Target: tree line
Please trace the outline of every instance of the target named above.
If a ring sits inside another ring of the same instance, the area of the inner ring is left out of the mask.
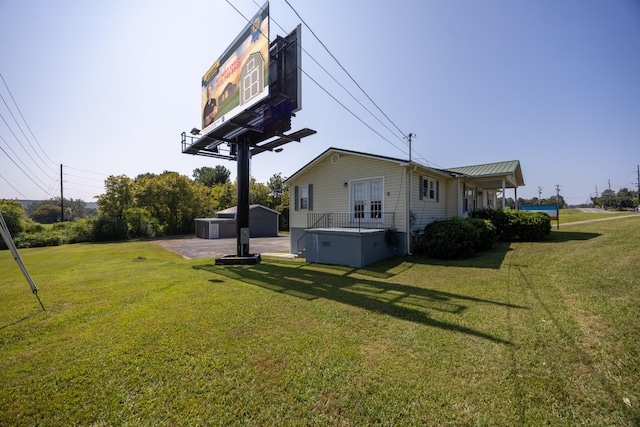
[[[591,198],[593,205],[609,209],[618,209],[622,210],[636,208],[640,203],[637,191],[632,191],[626,188],[622,188],[616,192],[610,189],[604,190],[599,196]]]
[[[597,207],[616,210],[621,210],[632,209],[638,206],[640,203],[637,191],[633,191],[626,188],[622,188],[616,192],[610,189],[604,190],[598,197],[591,197],[591,204],[582,204],[577,207]],[[562,195],[539,199],[535,197],[530,199],[518,198],[518,206],[551,205],[558,205],[560,209],[569,207],[565,201]],[[513,198],[506,198],[506,206],[515,208],[515,203]],[[501,206],[501,198],[498,206]]]
[[[230,181],[230,171],[223,166],[203,167],[195,169],[191,178],[169,170],[159,174],[147,173],[131,178],[125,175],[110,175],[104,182],[105,192],[97,197],[97,210],[86,209],[86,203],[80,200],[54,199],[34,203],[25,209],[19,202],[11,200],[0,200],[0,209],[8,222],[17,245],[24,247],[87,241],[101,241],[195,233],[195,218],[212,217],[216,212],[235,206],[237,202],[237,184]],[[280,230],[288,230],[288,216],[289,192],[282,176],[279,172],[273,175],[266,183],[258,183],[254,177],[250,179],[250,204],[261,204],[280,213]],[[61,205],[64,206],[65,223],[59,223],[62,214]],[[48,229],[42,224],[52,224],[53,228]]]

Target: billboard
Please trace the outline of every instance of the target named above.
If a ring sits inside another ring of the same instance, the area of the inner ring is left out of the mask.
[[[214,129],[265,98],[269,96],[269,7],[267,2],[246,26],[233,42],[209,69],[202,78],[202,109],[202,131],[205,135]]]
[[[556,205],[535,205],[533,206],[521,206],[520,209],[522,210],[534,212],[539,212],[546,213],[550,218],[550,219],[554,220],[558,219],[558,209]]]

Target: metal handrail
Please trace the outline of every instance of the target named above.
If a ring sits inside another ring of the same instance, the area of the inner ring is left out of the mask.
[[[307,229],[323,228],[334,229],[393,229],[395,228],[395,212],[343,212],[321,213],[310,213],[307,214]]]

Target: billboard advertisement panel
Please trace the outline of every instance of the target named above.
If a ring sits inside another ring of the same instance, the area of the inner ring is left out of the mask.
[[[217,127],[269,96],[269,7],[267,2],[246,26],[233,42],[204,75],[202,79],[202,133],[206,135]]]
[[[556,205],[536,205],[532,206],[521,206],[519,209],[534,212],[540,212],[545,213],[553,220],[558,219],[558,209]]]

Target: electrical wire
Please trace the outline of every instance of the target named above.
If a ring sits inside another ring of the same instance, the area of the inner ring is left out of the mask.
[[[11,110],[4,97],[0,93],[0,98],[2,100],[14,121],[17,126],[28,143],[33,151],[44,165],[50,169],[54,174],[56,171],[49,167],[46,163],[42,158],[29,139],[20,125],[15,116]],[[2,118],[7,126],[23,148],[24,150],[24,146],[20,142],[17,137],[13,132],[4,118],[3,116]],[[29,152],[25,150],[32,160],[35,161],[29,154]]]
[[[301,50],[323,71],[353,99],[375,119],[392,134],[394,133],[385,123],[368,108],[350,91],[341,83],[336,79],[334,75],[329,72],[321,63],[302,46],[301,45]],[[283,31],[286,32],[286,30],[272,17],[269,19]],[[402,140],[404,136],[402,137],[398,136],[398,139]],[[259,5],[255,0],[253,0],[254,4]]]
[[[35,160],[24,146],[13,130],[9,125],[6,120],[4,116],[0,113],[0,117],[23,150],[31,160],[38,168],[47,178],[52,179],[48,174]],[[8,143],[3,139],[4,142],[10,147]],[[15,152],[13,153],[17,156]],[[13,152],[13,149],[10,150]]]
[[[406,135],[388,116],[358,83],[344,67],[340,62],[326,46],[319,38],[315,33],[300,15],[294,7],[290,4],[288,0],[284,0],[287,4],[293,11],[296,15],[303,23],[316,39],[323,47],[327,52],[335,61],[345,73],[352,81],[362,92],[369,100],[380,112],[398,131],[402,136]]]
[[[0,174],[0,178],[2,178],[7,184],[8,185],[22,197],[22,199],[27,199],[27,197],[25,196],[16,188],[5,178],[1,175]]]
[[[32,176],[39,180],[42,185],[46,185],[40,178],[36,176],[33,172],[15,152],[12,147],[8,144],[4,138],[0,134],[0,140],[5,143],[5,144],[14,155],[23,165],[24,169],[8,154],[5,150],[0,147],[5,154],[20,170],[24,174],[28,177],[35,183],[35,182]],[[29,173],[28,175],[24,170],[25,168]],[[41,189],[43,188],[39,186]],[[50,178],[52,177],[47,177]]]
[[[0,134],[0,140],[6,145],[13,156],[0,146],[5,155],[13,162],[15,166],[41,190],[49,197],[54,197],[54,189],[60,185],[60,179],[57,175],[55,170],[50,167],[45,160],[39,153],[40,151],[52,165],[58,166],[47,154],[43,149],[24,116],[9,87],[5,79],[0,72],[0,77],[7,92],[11,98],[13,105],[40,150],[38,151],[29,138],[14,113],[10,105],[1,93],[0,96],[4,104],[24,138],[37,156],[41,163],[36,160],[25,147],[21,140],[11,127],[8,122],[1,113],[0,116],[11,133],[32,162],[52,183],[48,185],[34,173],[21,157],[13,149],[4,138]],[[103,190],[103,188],[92,185],[79,182],[74,182],[63,179],[63,183],[71,182],[77,185]],[[103,182],[103,180],[65,173],[64,175],[69,175],[84,180]],[[65,166],[67,168],[73,169],[78,171],[105,177],[108,175],[71,167]],[[15,191],[22,197],[26,199],[24,195],[5,178],[2,179]],[[56,174],[54,178],[41,167],[40,163]],[[73,190],[88,193],[89,191]],[[34,180],[38,179],[39,183]]]
[[[37,182],[33,179],[33,177],[25,172],[5,150],[0,145],[0,150],[6,154],[7,156],[25,176],[29,179],[39,188],[46,194],[51,195],[51,194]],[[0,139],[4,140],[0,135]],[[41,184],[45,185],[44,183]]]
[[[0,72],[0,78],[3,82],[5,87],[22,119],[33,138],[40,149],[45,156],[54,166],[58,164],[52,160],[42,148],[38,140],[35,136],[24,116],[22,112],[14,98],[11,91],[8,86],[4,78]]]
[[[302,46],[302,51],[314,62],[335,82],[375,119],[392,134],[403,142],[414,155],[414,157],[423,162],[427,167],[431,163],[412,146],[404,140],[408,137],[385,112],[381,108],[352,76],[322,41],[292,5],[286,0],[285,1],[287,4],[301,21],[338,65],[367,98],[380,112],[397,130],[403,136],[399,136],[393,131],[376,115],[368,108],[340,82]],[[270,18],[281,30],[285,31],[283,27],[276,22],[271,16]],[[386,138],[381,137],[387,142],[399,149],[396,145],[392,143]],[[329,93],[325,88],[321,87],[325,92]],[[368,128],[372,129],[372,126],[367,125]],[[357,118],[362,122],[363,120],[358,117]],[[374,132],[378,135],[381,136],[378,132]],[[253,0],[254,4],[259,5]],[[314,82],[319,86],[318,82]],[[336,99],[333,95],[332,99]],[[345,108],[343,104],[339,103]],[[351,111],[347,109],[351,114]]]
[[[399,147],[386,138],[352,111],[346,105],[340,101],[316,80],[308,74],[305,70],[300,67],[298,67],[303,74],[304,74],[336,102],[359,121],[381,138],[400,151],[403,152],[405,151]],[[225,1],[244,19],[249,23],[252,22],[230,2],[230,0]],[[322,67],[321,68],[335,80],[335,78]],[[285,30],[270,17],[270,20],[273,21],[284,31]],[[305,49],[305,53],[309,54],[308,53]],[[314,58],[314,62],[318,63],[317,62]],[[261,33],[263,36],[265,34]],[[340,86],[344,88],[341,84]],[[367,109],[372,115],[372,113]]]

